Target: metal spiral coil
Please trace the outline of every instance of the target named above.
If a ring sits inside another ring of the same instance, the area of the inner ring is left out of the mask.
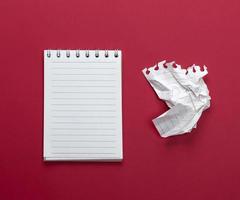
[[[56,53],[56,57],[61,58],[59,57],[66,56],[68,58],[72,57],[71,56],[70,50],[66,50],[65,52],[62,50],[57,50]],[[81,57],[81,51],[79,50],[75,50],[75,55],[77,58]],[[100,50],[95,50],[95,52],[94,56],[97,58],[99,58],[100,54]],[[89,50],[85,50],[84,56],[88,58],[89,56],[90,58],[90,52]],[[52,54],[51,50],[47,50],[47,53],[46,54],[49,59],[52,55]],[[104,57],[108,58],[109,56],[109,52],[110,51],[106,50],[104,52]],[[116,59],[119,55],[119,54],[118,50],[114,50],[114,54],[113,54]]]

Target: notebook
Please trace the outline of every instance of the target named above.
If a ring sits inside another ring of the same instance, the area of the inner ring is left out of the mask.
[[[123,157],[122,154],[122,100],[121,77],[121,59],[122,55],[121,51],[107,50],[45,50],[44,53],[44,149],[43,156],[45,161],[121,161]]]

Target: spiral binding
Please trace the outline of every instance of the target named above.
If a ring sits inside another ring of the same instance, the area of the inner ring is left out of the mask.
[[[118,52],[119,51],[115,50],[114,55],[116,57],[118,57]]]
[[[99,50],[96,50],[95,53],[95,57],[97,57],[98,59],[99,55]]]
[[[60,54],[63,53],[63,50],[58,50],[56,51],[56,55],[59,59],[62,55]],[[70,58],[70,50],[65,50],[65,52],[64,52],[67,58]],[[80,52],[80,50],[75,50],[76,54],[75,54],[77,58],[81,57]],[[47,54],[46,54],[49,59],[52,55],[52,52],[49,50],[47,50]],[[89,50],[85,50],[85,57],[88,57],[86,58],[90,57],[90,55]],[[116,59],[119,55],[119,54],[118,50],[114,50],[114,57],[116,57]],[[95,50],[95,57],[98,58],[100,54],[99,53],[100,50]],[[109,57],[109,53],[108,50],[105,50],[104,55],[106,58]]]
[[[60,52],[61,51],[57,50],[57,57],[60,57]]]
[[[80,57],[80,53],[79,50],[76,50],[76,57]]]
[[[107,50],[105,50],[105,57],[108,57],[109,55]]]
[[[49,57],[51,57],[51,53],[48,49],[47,53],[47,57],[51,58]]]
[[[67,49],[66,53],[66,57],[70,58],[68,57],[70,57],[70,53]]]

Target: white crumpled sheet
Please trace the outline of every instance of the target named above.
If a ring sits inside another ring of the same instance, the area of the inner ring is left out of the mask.
[[[174,62],[167,63],[163,61],[152,67],[143,69],[143,73],[157,94],[160,99],[164,100],[170,109],[158,117],[152,120],[160,135],[165,138],[170,136],[179,135],[186,133],[191,132],[191,130],[197,126],[197,122],[202,114],[203,111],[210,107],[210,99],[209,92],[208,88],[203,79],[204,76],[208,74],[207,68],[205,65],[203,71],[201,71],[200,67],[196,65],[192,65],[186,69],[182,69],[182,67]]]

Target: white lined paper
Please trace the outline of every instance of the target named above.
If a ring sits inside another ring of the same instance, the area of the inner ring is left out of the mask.
[[[66,57],[66,50],[60,50],[60,57],[57,57],[57,50],[45,50],[44,53],[44,160],[89,160],[118,161],[122,159],[122,123],[121,92],[121,51],[118,51],[118,57],[114,56],[115,51],[108,51],[108,57],[105,57],[105,51],[99,51],[99,57],[95,57],[95,51],[89,51],[89,57],[85,56],[86,51],[79,51],[81,57],[76,57],[76,50],[69,50],[70,57]],[[50,53],[50,58],[47,54]]]

